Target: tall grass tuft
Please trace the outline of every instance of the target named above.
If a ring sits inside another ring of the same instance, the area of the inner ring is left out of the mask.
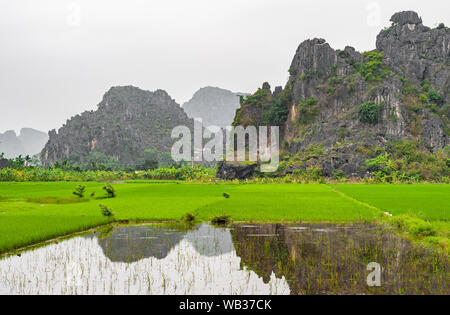
[[[114,217],[114,213],[113,210],[106,206],[102,204],[99,204],[100,210],[101,210],[101,214],[106,217],[110,217],[108,218]]]
[[[227,215],[224,211],[223,215],[219,216],[213,216],[211,220],[211,223],[214,225],[219,225],[221,226],[230,224],[232,221],[231,216],[229,215]]]

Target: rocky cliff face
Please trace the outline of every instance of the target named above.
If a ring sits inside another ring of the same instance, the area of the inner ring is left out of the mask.
[[[18,137],[15,132],[11,130],[4,133],[0,135],[0,153],[4,153],[6,158],[14,158],[20,155],[24,156],[28,155],[32,156],[39,153],[41,151],[48,139],[48,135],[45,133],[34,129],[28,128],[22,128]]]
[[[146,91],[132,86],[112,87],[105,95],[95,111],[85,112],[72,118],[62,127],[57,132],[53,130],[49,132],[49,140],[41,154],[43,165],[50,165],[57,161],[68,160],[83,167],[90,167],[92,163],[99,163],[121,167],[127,166],[132,167],[139,165],[150,159],[165,163],[171,161],[170,152],[173,142],[171,138],[171,131],[175,126],[182,125],[193,129],[193,120],[189,119],[177,103],[164,90],[158,90],[154,92]]]
[[[318,162],[327,176],[338,169],[349,175],[362,176],[362,164],[366,159],[360,152],[363,146],[382,147],[391,140],[405,138],[422,140],[427,150],[436,152],[449,144],[449,130],[450,30],[442,25],[434,30],[424,26],[416,12],[408,11],[397,13],[391,18],[392,26],[380,32],[376,42],[376,50],[361,54],[351,47],[347,47],[343,50],[335,50],[323,39],[306,40],[298,47],[290,68],[290,78],[284,90],[277,88],[275,93],[263,88],[245,100],[235,119],[235,124],[246,125],[256,123],[279,125],[283,130],[284,149],[294,154],[305,150],[314,145],[322,145],[327,151],[326,157]]]
[[[190,118],[201,118],[204,126],[215,126],[222,127],[230,126],[233,121],[236,111],[240,106],[240,95],[248,95],[241,93],[236,93],[223,89],[215,87],[205,87],[200,89],[193,95],[192,99],[182,105],[183,109]]]

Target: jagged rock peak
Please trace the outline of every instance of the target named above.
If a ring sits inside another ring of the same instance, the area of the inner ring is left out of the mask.
[[[150,94],[156,97],[169,100],[173,100],[172,99],[168,93],[164,90],[158,89],[157,90],[152,92],[153,91],[144,90],[134,86],[130,85],[126,86],[114,86],[109,89],[104,95],[104,99],[109,97],[120,96],[133,96],[146,94]]]
[[[314,39],[310,39],[303,42],[303,43],[313,45],[322,45],[326,43],[326,40],[322,38],[312,38]]]
[[[126,93],[130,93],[135,92],[135,93],[143,91],[140,88],[130,85],[126,86],[112,86],[105,94],[105,96],[117,94]]]
[[[392,22],[399,25],[412,24],[422,24],[422,20],[416,12],[412,11],[401,11],[403,12],[398,12],[393,15],[390,20]]]
[[[259,125],[268,123],[280,126],[283,146],[293,155],[302,154],[312,146],[321,145],[327,153],[311,165],[319,163],[324,175],[332,176],[337,169],[348,176],[365,176],[365,161],[375,155],[361,152],[361,148],[386,148],[393,142],[414,141],[417,148],[426,154],[430,151],[437,152],[449,145],[449,128],[448,105],[450,101],[450,29],[442,25],[432,29],[424,25],[416,12],[408,11],[394,14],[391,20],[394,24],[382,30],[377,37],[376,50],[362,53],[349,46],[341,50],[334,50],[324,39],[316,38],[303,41],[298,47],[289,69],[289,81],[279,98],[261,97],[244,103],[235,118],[234,125]],[[374,106],[374,121],[368,121],[361,114],[367,105]],[[310,166],[303,164],[299,167],[305,170]]]
[[[295,55],[290,68],[291,75],[304,74],[312,72],[327,72],[337,61],[337,56],[335,50],[323,39],[315,38],[304,41],[300,44]]]
[[[134,86],[128,85],[130,86],[115,86],[110,88],[104,95],[101,103],[98,104],[98,108],[104,110],[108,108],[110,110],[114,110],[118,107],[142,106],[144,104],[159,104],[159,106],[180,106],[170,96],[166,91],[159,89],[153,92],[152,91],[144,90]]]
[[[262,86],[262,89],[266,90],[271,91],[271,87],[269,83],[268,82],[264,82]]]
[[[96,111],[89,111],[75,116],[68,120],[58,131],[52,129],[49,133],[50,138],[41,155],[43,165],[50,165],[57,161],[68,160],[82,167],[89,167],[89,162],[93,155],[101,158],[103,162],[111,166],[136,166],[147,160],[156,160],[161,163],[170,163],[169,157],[172,145],[171,132],[174,127],[182,125],[192,128],[193,122],[173,99],[164,90],[148,91],[132,86],[116,86],[109,89],[104,95]]]
[[[395,13],[391,20],[395,21],[394,25],[381,31],[377,37],[376,44],[377,50],[383,53],[386,62],[397,75],[412,80],[418,85],[426,79],[446,98],[450,99],[448,92],[450,86],[450,82],[448,78],[448,64],[450,60],[450,31],[446,28],[436,28],[432,29],[422,24],[422,22],[417,13],[411,11]]]

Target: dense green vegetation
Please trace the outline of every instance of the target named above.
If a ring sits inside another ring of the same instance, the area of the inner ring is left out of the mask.
[[[210,168],[206,168],[199,166],[189,167],[184,165],[183,167],[161,168],[144,171],[124,171],[80,170],[56,168],[28,167],[17,169],[8,168],[0,169],[0,181],[28,182],[31,181],[37,182],[52,181],[100,181],[143,180],[205,180],[212,179],[215,174],[215,170]]]
[[[450,225],[450,185],[419,185],[339,185],[334,188],[350,197],[362,202],[369,204],[386,213],[393,214],[386,221],[395,226],[401,231],[405,232],[407,236],[413,239],[443,247],[448,253],[449,247]]]
[[[323,176],[320,160],[333,158],[321,145],[312,145],[295,155],[284,153],[277,172],[271,173],[259,173],[257,168],[256,178],[247,182],[286,183],[303,183],[316,182],[321,183],[338,181],[345,182],[350,180],[368,183],[410,183],[429,182],[450,183],[450,164],[448,147],[435,153],[431,152],[421,140],[391,140],[383,147],[360,145],[356,148],[355,154],[361,154],[365,159],[365,164],[361,166],[361,171],[370,173],[372,177],[358,178],[346,178],[344,173],[338,170],[328,178]],[[159,180],[182,180],[202,182],[215,182],[220,181],[215,178],[216,169],[199,166],[190,167],[184,166],[152,169],[145,171],[134,171],[116,170],[112,171],[96,170],[78,170],[62,165],[62,168],[47,168],[28,166],[23,163],[19,165],[16,158],[15,162],[16,169],[10,168],[0,169],[0,181],[27,182],[72,181],[84,182],[89,181]],[[286,169],[293,169],[292,174],[285,174]]]
[[[357,69],[365,79],[366,81],[373,82],[381,81],[385,79],[388,75],[393,72],[385,65],[383,61],[384,57],[382,53],[377,51],[363,52],[364,61],[360,64],[357,64],[356,67]]]
[[[270,109],[266,110],[263,114],[263,124],[273,126],[282,126],[286,121],[288,117],[289,113],[289,107],[292,101],[292,86],[289,82],[279,96],[278,99],[273,99],[273,105]]]
[[[428,79],[423,80],[422,84],[419,86],[412,84],[403,78],[400,78],[403,84],[402,94],[403,94],[402,100],[406,105],[409,113],[409,117],[413,123],[412,124],[409,131],[415,135],[419,135],[421,131],[421,120],[423,119],[423,115],[422,111],[425,109],[441,119],[446,127],[447,134],[450,134],[449,124],[450,120],[450,104],[445,104],[445,99],[443,95],[439,93],[436,89],[432,88]]]
[[[335,180],[342,182],[351,181],[369,183],[414,183],[427,182],[450,183],[450,164],[448,147],[437,152],[430,152],[423,141],[415,140],[400,139],[387,142],[385,147],[380,147],[361,144],[357,146],[354,153],[360,155],[365,159],[365,163],[361,166],[361,171],[370,173],[371,177],[357,178],[347,178],[343,172],[338,170],[329,178],[324,178],[321,166],[321,161],[333,159],[334,150],[327,150],[321,145],[311,145],[304,150],[294,155],[286,154],[282,158],[277,172],[264,176],[279,177],[279,182],[296,182],[307,183],[313,181],[325,183]],[[288,176],[282,173],[290,169],[294,171]],[[339,149],[340,144],[336,143],[334,148]]]
[[[269,84],[263,85],[263,88],[260,88],[252,95],[247,96],[246,98],[241,100],[241,106],[237,111],[234,119],[233,126],[243,125],[242,126],[256,125],[279,126],[283,127],[283,126],[287,119],[289,114],[289,108],[292,104],[292,86],[291,82],[288,82],[283,90],[277,95],[272,95]]]
[[[305,100],[300,100],[297,107],[299,122],[302,124],[306,124],[312,121],[316,116],[319,112],[319,110],[317,104],[317,100],[314,98],[310,98]]]
[[[376,148],[365,152],[368,156],[372,156],[376,155],[376,157],[366,161],[367,170],[371,172],[374,182],[386,183],[387,182],[419,182],[424,180],[448,183],[450,176],[450,161],[448,157],[448,148],[435,153],[429,151],[422,142],[415,140],[410,141],[400,140],[394,140],[387,143],[385,148]]]
[[[369,101],[364,103],[360,105],[359,110],[359,118],[361,122],[367,123],[374,124],[378,123],[382,107],[380,104],[378,104]]]
[[[104,183],[85,182],[85,197],[81,198],[72,195],[73,190],[79,183],[68,182],[48,183],[0,183],[0,252],[35,243],[73,232],[80,231],[116,220],[182,220],[189,213],[199,220],[210,220],[214,218],[229,217],[235,221],[302,221],[315,222],[319,221],[336,222],[372,221],[380,218],[382,211],[387,211],[395,215],[408,214],[419,220],[430,220],[436,234],[429,237],[438,237],[440,243],[448,230],[450,186],[446,185],[397,186],[371,185],[339,185],[331,187],[317,184],[301,185],[271,184],[193,184],[161,181],[157,182],[134,181],[123,184],[112,184],[116,197],[108,199],[103,190]]]
[[[264,111],[269,110],[273,105],[270,88],[259,88],[255,93],[244,98],[241,103],[241,107],[237,109],[235,117],[233,122],[233,126],[238,126],[240,125],[244,127],[252,125],[256,126],[258,125],[262,125],[263,115]],[[260,115],[254,116],[255,113],[259,113]]]

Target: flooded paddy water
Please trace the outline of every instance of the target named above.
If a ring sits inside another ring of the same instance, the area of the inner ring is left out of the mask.
[[[333,294],[449,294],[449,269],[448,258],[410,243],[384,228],[370,224],[335,225],[327,224],[236,224],[229,227],[215,227],[205,224],[188,227],[183,225],[148,224],[133,226],[115,226],[90,235],[72,238],[61,242],[0,259],[0,294]],[[367,278],[371,271],[366,268],[371,261],[381,265],[380,286],[368,286]]]

